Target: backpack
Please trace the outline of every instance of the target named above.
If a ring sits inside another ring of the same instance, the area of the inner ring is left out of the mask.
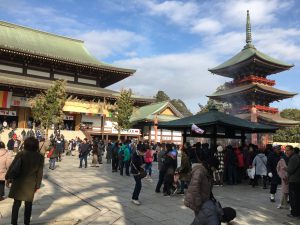
[[[118,159],[123,161],[125,156],[125,151],[124,144],[120,149],[118,153]]]

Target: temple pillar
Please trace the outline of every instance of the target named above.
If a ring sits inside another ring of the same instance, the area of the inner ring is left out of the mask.
[[[158,123],[157,114],[154,119],[154,127],[155,137],[154,142],[156,145],[157,141],[158,129],[158,125],[157,127]]]
[[[81,130],[80,129],[81,118],[82,120],[81,116],[82,117],[81,114],[75,114],[74,118],[75,116],[75,131]]]
[[[29,120],[30,112],[30,108],[23,107],[19,107],[18,110],[18,128],[27,128],[27,121]]]

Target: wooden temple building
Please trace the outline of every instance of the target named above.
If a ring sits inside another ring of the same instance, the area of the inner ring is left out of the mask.
[[[141,137],[145,140],[156,143],[158,142],[163,143],[169,143],[182,144],[182,132],[170,129],[171,130],[165,129],[158,129],[158,123],[167,122],[183,118],[183,115],[174,107],[170,101],[165,101],[161,102],[155,103],[148,105],[136,109],[133,113],[130,120],[134,128],[141,130]]]
[[[134,74],[135,70],[122,68],[114,66],[101,62],[91,55],[84,45],[83,41],[65,37],[29,28],[1,21],[0,22],[0,124],[5,120],[10,126],[13,122],[15,127],[22,128],[28,128],[33,120],[31,114],[31,110],[28,99],[43,91],[48,89],[56,79],[62,79],[67,81],[66,89],[68,94],[68,99],[63,110],[65,113],[65,128],[71,130],[78,130],[83,127],[93,130],[93,134],[108,133],[113,132],[113,128],[105,128],[106,121],[109,126],[111,120],[109,110],[113,105],[120,93],[118,92],[105,88]],[[136,96],[133,95],[135,106],[143,106],[152,103],[155,99]]]
[[[270,103],[295,96],[297,93],[281,90],[274,87],[276,83],[275,80],[270,80],[267,76],[288,70],[294,66],[273,58],[257,50],[252,43],[251,28],[249,12],[247,10],[246,35],[246,44],[243,49],[239,53],[215,68],[209,69],[210,72],[226,77],[232,78],[233,81],[225,84],[225,89],[214,93],[208,96],[210,98],[218,101],[230,103],[232,105],[232,109],[231,113],[241,118],[250,120],[251,121],[270,125],[278,127],[285,127],[298,125],[300,121],[295,121],[287,119],[281,117],[277,108],[270,107]],[[260,135],[259,137],[253,133],[251,142],[260,144],[269,142],[269,138],[268,135]]]

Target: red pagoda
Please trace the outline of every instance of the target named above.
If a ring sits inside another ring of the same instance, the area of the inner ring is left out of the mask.
[[[292,97],[298,93],[289,92],[275,88],[275,80],[271,80],[267,78],[270,75],[275,74],[289,69],[295,65],[293,65],[282,62],[267,55],[257,50],[252,43],[250,18],[248,10],[247,12],[246,35],[246,44],[241,51],[230,59],[218,66],[208,70],[212,73],[231,78],[233,78],[233,81],[225,84],[225,89],[214,93],[207,97],[218,101],[230,103],[232,106],[232,113],[241,118],[249,120],[253,122],[257,122],[280,127],[294,126],[299,124],[299,121],[289,120],[281,117],[277,108],[270,107],[270,103]],[[257,135],[252,135],[252,143],[257,143]],[[260,144],[268,142],[268,138],[259,141]]]

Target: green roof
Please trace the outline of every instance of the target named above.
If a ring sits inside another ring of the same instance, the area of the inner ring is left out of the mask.
[[[239,53],[223,63],[216,67],[209,69],[210,72],[224,76],[234,78],[236,72],[240,73],[243,72],[238,70],[247,67],[247,64],[251,64],[254,66],[258,66],[259,61],[260,61],[266,73],[271,74],[280,72],[288,69],[294,66],[281,61],[271,57],[257,50],[252,43],[252,36],[251,31],[250,16],[249,11],[247,11],[246,34],[246,46]],[[269,72],[266,72],[266,67],[268,68]]]
[[[251,122],[225,113],[214,110],[209,110],[211,111],[192,116],[168,122],[160,123],[158,125],[159,128],[162,128],[178,130],[190,129],[193,123],[194,124],[200,127],[204,127],[214,125],[223,125],[240,129],[250,133],[253,132],[274,132],[279,128],[275,127]]]
[[[168,101],[162,101],[164,102],[155,103],[145,106],[139,108],[135,111],[134,111],[130,120],[130,121],[134,123],[135,122],[144,121],[146,120],[153,121],[157,115],[158,122],[159,121],[169,121],[177,119],[183,117],[181,113]],[[176,116],[168,115],[159,115],[160,112],[167,108],[169,106]]]
[[[206,97],[213,98],[225,97],[228,95],[232,95],[236,94],[240,95],[241,92],[246,92],[253,91],[251,92],[258,91],[263,91],[272,94],[280,95],[282,97],[288,98],[293,96],[296,95],[297,95],[297,93],[284,91],[284,90],[277,89],[267,85],[251,83],[252,84],[248,84],[235,87],[226,89],[226,90],[216,92],[211,95],[210,95]]]
[[[266,123],[271,124],[277,126],[284,126],[286,127],[291,126],[295,126],[300,124],[300,121],[297,121],[288,119],[281,117],[279,113],[273,114],[262,112],[257,112],[258,119],[263,121]],[[250,113],[247,113],[243,114],[237,114],[236,116],[243,119],[249,119],[251,118],[251,114]]]
[[[26,54],[35,55],[61,61],[83,65],[88,66],[110,70],[114,70],[122,72],[130,73],[134,73],[135,70],[119,68],[105,63],[101,62],[91,55],[84,45],[83,41],[65,37],[41,31],[17,25],[1,21],[0,20],[0,48],[14,51],[19,52]]]
[[[273,65],[271,66],[283,68],[280,70],[283,71],[292,67],[294,66],[292,64],[288,64],[281,61],[273,58],[259,51],[254,47],[250,46],[246,46],[243,50],[236,55],[231,58],[218,66],[208,70],[211,71],[209,72],[226,76],[228,72],[228,76],[231,77],[230,74],[232,74],[232,71],[230,71],[231,67],[237,67],[242,63],[248,60],[249,60],[254,63],[256,59],[264,61],[266,63],[271,64]],[[241,65],[239,66],[243,66],[245,65]],[[227,70],[229,71],[224,71]]]
[[[0,72],[0,84],[5,84],[5,85],[22,87],[27,88],[31,88],[41,90],[46,90],[52,86],[52,81],[33,77],[26,77],[26,79],[22,76],[18,75],[14,75]],[[116,91],[110,90],[106,88],[95,87],[91,86],[79,85],[81,84],[66,83],[66,89],[67,93],[75,96],[80,95],[96,97],[109,97],[115,99],[121,94]],[[135,101],[142,102],[153,103],[154,99],[149,97],[145,97],[134,95],[132,97]]]

